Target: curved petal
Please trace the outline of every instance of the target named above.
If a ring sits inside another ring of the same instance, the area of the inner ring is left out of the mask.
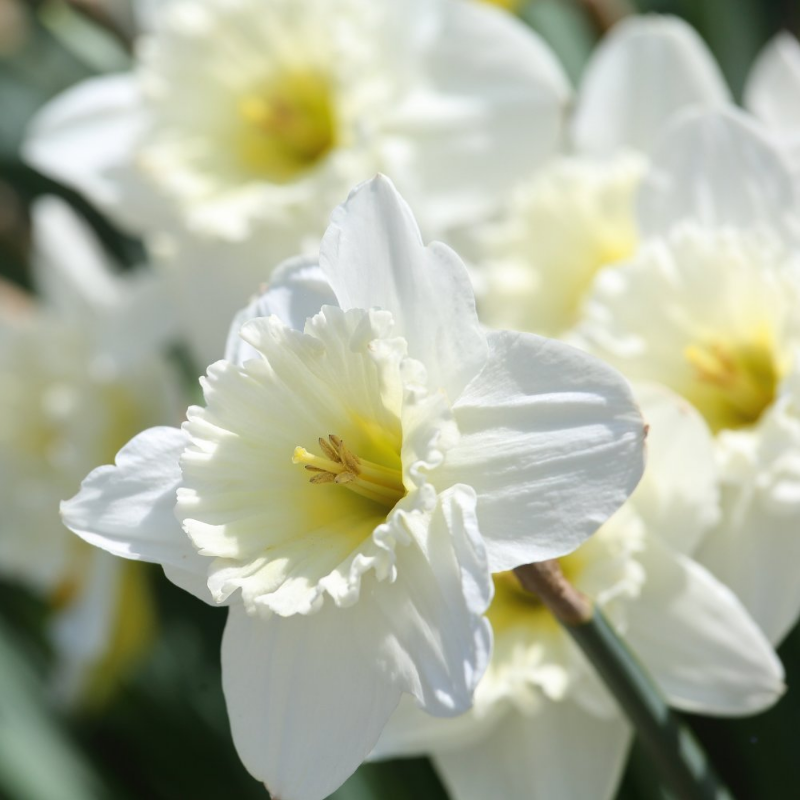
[[[800,165],[800,42],[791,34],[785,31],[776,35],[764,48],[753,65],[744,90],[744,105],[768,126],[777,144],[782,146],[794,165]]]
[[[338,787],[366,757],[400,698],[401,690],[393,682],[389,665],[378,662],[373,653],[360,651],[359,633],[361,604],[342,610],[327,602],[319,612],[306,616],[260,618],[248,616],[242,605],[231,606],[222,644],[223,685],[235,746],[248,771],[264,783],[273,797],[289,800],[321,800]]]
[[[556,151],[562,137],[566,109],[571,93],[566,76],[552,51],[533,31],[508,14],[479,3],[450,2],[446,4],[443,25],[427,56],[425,87],[412,94],[387,121],[384,157],[389,174],[409,176],[404,190],[411,205],[434,230],[454,224],[461,225],[494,209],[519,176],[531,171]]]
[[[118,556],[166,565],[169,569],[165,571],[170,579],[178,572],[188,572],[202,577],[207,574],[209,561],[196,552],[174,515],[177,489],[182,480],[179,459],[189,440],[179,428],[159,427],[147,430],[133,438],[117,455],[115,465],[98,467],[84,479],[79,493],[70,500],[61,503],[61,514],[65,525],[87,542]],[[209,601],[209,592],[205,587],[200,598]],[[182,588],[188,589],[184,582],[175,581]]]
[[[157,266],[162,270],[170,292],[179,324],[195,359],[202,368],[222,358],[232,318],[260,291],[275,266],[297,255],[297,238],[261,231],[240,242],[229,242],[202,235],[176,234],[173,230],[169,240],[156,250]]]
[[[32,219],[33,248],[32,271],[37,289],[48,306],[69,317],[85,320],[87,314],[96,316],[119,300],[115,270],[98,240],[86,222],[64,201],[55,197],[47,196],[36,201],[31,209]]]
[[[276,315],[283,323],[296,330],[303,331],[307,319],[318,313],[323,305],[337,305],[336,298],[316,259],[299,257],[285,262],[276,269],[264,291],[252,300],[250,304],[236,315],[229,331],[225,352],[225,360],[240,365],[249,359],[259,357],[258,352],[241,338],[240,331],[245,322],[255,318]]]
[[[783,668],[769,643],[735,596],[700,565],[662,545],[655,537],[650,537],[638,557],[648,575],[637,601],[629,604],[626,637],[673,705],[687,711],[727,716],[756,713],[774,704],[785,690]]]
[[[631,739],[631,728],[622,718],[602,719],[589,714],[572,702],[544,701],[534,714],[527,716],[512,711],[497,724],[487,738],[467,747],[434,753],[434,764],[454,800],[484,800],[491,797],[500,797],[504,800],[553,800],[557,798],[591,798],[595,800],[609,800],[614,794],[622,775]]]
[[[320,265],[343,309],[381,307],[391,312],[395,321],[395,334],[405,337],[409,346],[409,356],[422,362],[428,370],[429,382],[447,393],[453,401],[486,360],[487,345],[477,319],[474,294],[465,266],[453,251],[438,242],[425,248],[411,211],[388,178],[380,175],[354,189],[347,201],[334,212],[321,245]]]
[[[473,691],[488,665],[491,648],[491,627],[483,616],[493,592],[486,556],[477,525],[474,493],[467,487],[454,487],[443,494],[427,530],[417,531],[415,544],[397,549],[397,579],[391,584],[373,584],[371,593],[364,601],[375,615],[374,630],[381,631],[380,661],[391,664],[404,681],[403,688],[416,697],[418,704],[431,714],[445,716],[461,713],[471,706]]]
[[[509,707],[501,702],[489,705],[479,717],[473,710],[454,717],[436,717],[421,710],[410,695],[404,695],[382,732],[379,740],[368,760],[375,761],[395,758],[420,757],[433,753],[452,750],[482,742],[489,736],[495,723],[505,715]]]
[[[664,235],[677,223],[684,220],[711,227],[730,225],[748,228],[763,222],[783,233],[789,228],[788,217],[797,213],[797,198],[791,175],[780,154],[756,124],[742,112],[730,108],[725,110],[687,112],[675,120],[652,152],[652,168],[643,181],[638,200],[638,216],[643,234],[653,236]]]
[[[25,159],[38,169],[86,194],[93,202],[125,221],[132,222],[123,175],[130,170],[136,144],[145,124],[138,88],[133,73],[126,73],[89,79],[66,91],[45,106],[32,120],[22,152]]]
[[[778,644],[796,623],[800,614],[800,583],[797,579],[797,565],[800,561],[800,536],[798,532],[800,505],[800,421],[795,410],[800,396],[800,385],[795,377],[795,391],[785,394],[752,431],[724,435],[719,446],[724,481],[722,491],[722,520],[700,548],[697,558],[736,593],[773,644]]]
[[[687,401],[667,388],[657,384],[634,384],[634,390],[649,428],[647,444],[648,458],[644,476],[630,500],[649,531],[682,553],[691,553],[719,518],[719,491],[713,439],[708,426],[698,411]]]
[[[720,106],[731,99],[722,75],[709,50],[696,31],[680,18],[666,16],[639,16],[633,15],[617,25],[596,50],[587,67],[579,90],[573,124],[573,140],[578,151],[599,155],[607,155],[623,147],[647,151],[670,118],[691,105]]]
[[[108,258],[99,241],[85,221],[64,201],[55,197],[44,197],[33,205],[33,272],[35,284],[48,306],[56,310],[60,316],[77,321],[93,338],[94,354],[115,365],[122,372],[143,358],[151,357],[175,332],[174,313],[163,281],[149,270],[143,268],[123,274]]]
[[[439,486],[464,482],[474,488],[478,496],[478,518],[493,573],[523,564],[558,557],[571,552],[595,531],[629,496],[643,473],[645,426],[626,381],[619,373],[598,360],[561,342],[523,333],[500,332],[488,335],[491,349],[487,364],[453,407],[462,440],[448,452],[444,465],[432,474],[432,481]]]

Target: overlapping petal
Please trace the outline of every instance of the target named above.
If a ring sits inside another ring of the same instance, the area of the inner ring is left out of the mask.
[[[474,295],[465,266],[456,254],[443,244],[435,243],[425,247],[412,212],[388,178],[378,176],[353,191],[346,202],[335,211],[321,245],[320,265],[343,309],[381,307],[391,312],[395,322],[394,333],[407,339],[410,356],[424,363],[437,388],[443,388],[452,402],[483,365],[487,352],[485,337],[478,324]]]
[[[800,164],[800,68],[800,43],[791,33],[784,31],[777,34],[762,50],[751,69],[744,90],[744,106],[766,125],[775,142],[783,151],[796,169]]]
[[[135,181],[131,164],[136,143],[146,125],[138,86],[132,73],[91,78],[68,90],[42,109],[33,119],[23,149],[24,158],[38,169],[81,191],[97,204],[112,213],[136,230],[144,218],[150,221],[156,212],[152,198],[149,205],[130,201],[136,197]]]
[[[480,3],[451,2],[444,3],[442,26],[437,40],[426,55],[426,80],[389,117],[383,149],[386,171],[404,179],[404,194],[420,216],[435,230],[448,225],[463,225],[488,213],[519,176],[537,167],[560,146],[570,92],[568,81],[553,53],[539,37],[514,18]]]
[[[632,16],[618,24],[596,49],[587,67],[578,95],[572,126],[572,136],[578,151],[607,156],[622,147],[648,151],[672,116],[692,105],[720,106],[730,101],[730,94],[720,71],[710,52],[696,31],[684,21],[675,17],[653,16]]]
[[[466,483],[474,488],[478,497],[478,520],[486,545],[492,571],[502,571],[524,563],[558,557],[574,550],[619,508],[635,487],[643,471],[644,425],[625,381],[605,364],[565,344],[529,334],[504,332],[489,334],[490,354],[485,367],[454,404],[454,413],[461,437],[441,468],[431,475],[435,483]]]
[[[720,456],[722,476],[722,518],[698,552],[698,559],[720,579],[733,589],[773,644],[779,644],[796,622],[800,605],[800,583],[796,579],[796,565],[800,556],[800,539],[797,522],[800,511],[800,422],[797,411],[798,386],[796,377],[784,395],[764,417],[753,432],[724,434],[720,443]]]
[[[787,235],[793,224],[791,216],[797,213],[797,192],[784,159],[759,126],[748,116],[732,108],[722,110],[688,110],[675,119],[665,131],[652,153],[652,168],[645,178],[639,195],[638,214],[643,234],[650,236],[666,235],[675,224],[686,220],[709,227],[732,226],[751,228],[760,223]]]
[[[179,585],[186,590],[190,575],[206,576],[209,561],[199,556],[174,515],[177,489],[182,479],[179,463],[180,454],[187,445],[187,436],[179,429],[160,427],[147,430],[132,439],[118,454],[115,465],[99,467],[86,477],[76,497],[62,503],[61,512],[64,523],[84,540],[118,556],[162,564],[170,578],[177,574]],[[201,598],[209,602],[209,596],[206,589]]]
[[[635,393],[649,427],[647,467],[643,478],[631,498],[631,505],[652,534],[656,535],[678,552],[692,554],[711,528],[719,519],[719,478],[713,439],[709,428],[697,410],[688,402],[662,385],[639,383],[634,385]]]
[[[528,716],[517,713],[507,714],[495,727],[491,736],[472,745],[436,753],[432,761],[454,797],[463,800],[484,800],[488,797],[502,797],[506,800],[549,800],[557,798],[589,798],[604,800],[612,797],[621,777],[631,739],[631,728],[622,718],[598,718],[571,701],[558,702],[544,701],[538,711]]]
[[[316,259],[309,259],[300,257],[286,262],[276,269],[263,291],[235,316],[229,330],[225,353],[225,360],[240,366],[247,360],[258,356],[258,351],[242,339],[241,330],[245,322],[255,318],[275,315],[286,325],[301,332],[308,318],[312,317],[325,305],[337,305],[336,298]]]
[[[367,607],[361,605],[343,610],[329,603],[314,615],[264,619],[249,616],[242,605],[232,605],[222,644],[223,685],[234,741],[238,754],[249,771],[265,783],[273,797],[294,800],[319,800],[337,789],[367,755],[401,696],[401,686],[391,680],[387,664],[380,664],[373,649],[364,650],[362,643],[371,633],[379,637],[382,632],[372,629]]]
[[[697,563],[673,551],[651,536],[638,557],[648,575],[637,601],[629,604],[626,635],[634,649],[673,705],[688,711],[721,715],[741,715],[760,711],[776,702],[785,689],[783,668],[768,641],[734,594]]]

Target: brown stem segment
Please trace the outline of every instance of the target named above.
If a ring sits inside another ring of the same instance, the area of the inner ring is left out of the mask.
[[[579,4],[584,10],[597,32],[601,35],[605,34],[612,27],[624,17],[631,14],[633,10],[628,0],[579,0]]]
[[[559,621],[566,626],[574,626],[584,624],[592,618],[593,608],[590,600],[570,584],[564,576],[556,559],[516,567],[514,571],[523,588],[537,595]]]

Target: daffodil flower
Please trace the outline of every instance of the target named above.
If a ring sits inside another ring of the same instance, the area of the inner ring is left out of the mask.
[[[719,69],[699,35],[685,21],[669,16],[632,16],[615,25],[594,51],[581,79],[568,129],[566,152],[521,178],[504,200],[502,212],[486,224],[468,227],[464,249],[475,269],[480,316],[489,325],[532,331],[549,336],[566,337],[578,320],[594,279],[601,270],[632,257],[641,239],[635,202],[648,166],[649,152],[672,119],[691,106],[718,107],[732,101]]]
[[[463,0],[334,0],[178,0],[149,9],[152,28],[138,42],[133,73],[92,79],[73,88],[46,106],[34,120],[24,154],[37,167],[75,186],[123,224],[145,237],[176,283],[175,295],[187,335],[202,364],[218,358],[230,318],[274,265],[298,252],[316,253],[330,210],[352,186],[381,170],[396,179],[429,231],[483,217],[490,212],[520,172],[535,167],[556,148],[570,89],[557,60],[538,36],[506,12]]]
[[[649,456],[645,476],[629,501],[576,552],[558,560],[567,578],[601,607],[667,696],[672,705],[693,712],[721,715],[753,714],[773,704],[783,692],[783,670],[767,640],[732,593],[690,557],[717,519],[714,443],[704,420],[687,402],[661,387],[642,385],[636,391],[650,425]],[[633,731],[589,663],[538,597],[523,590],[513,573],[494,574],[495,595],[488,613],[496,639],[491,664],[477,689],[473,709],[456,720],[429,718],[404,701],[387,726],[372,757],[429,754],[454,800],[474,800],[494,796],[510,800],[549,800],[553,798],[611,798],[617,792]]]
[[[159,349],[172,330],[163,287],[146,272],[121,276],[105,256],[96,239],[65,204],[55,199],[38,200],[33,209],[33,278],[42,302],[28,298],[15,309],[0,310],[0,532],[0,578],[22,584],[46,599],[52,609],[49,632],[55,655],[53,691],[58,700],[67,703],[102,702],[111,686],[102,665],[115,665],[117,676],[148,640],[152,625],[151,610],[141,570],[126,568],[77,540],[62,524],[57,511],[60,500],[76,491],[88,468],[108,458],[131,436],[150,425],[178,418],[177,392]],[[115,637],[122,625],[127,635]]]
[[[635,378],[658,381],[677,391],[697,407],[714,433],[721,473],[723,516],[697,557],[736,592],[772,641],[779,642],[800,613],[800,595],[793,567],[800,555],[800,468],[800,401],[798,371],[800,348],[800,274],[797,239],[798,203],[793,179],[780,153],[751,119],[732,111],[690,112],[674,123],[652,155],[652,164],[638,197],[638,215],[645,242],[635,257],[596,278],[577,331],[585,345]]]
[[[282,800],[321,798],[334,791],[368,754],[403,693],[431,715],[450,716],[465,711],[488,661],[492,635],[483,614],[493,594],[489,572],[570,552],[624,501],[641,475],[644,425],[625,382],[613,370],[567,346],[526,334],[484,332],[477,321],[471,285],[461,260],[443,244],[424,246],[411,212],[387,179],[379,177],[355,190],[332,217],[317,264],[299,261],[282,268],[267,294],[237,318],[243,344],[229,343],[229,359],[212,364],[203,383],[206,406],[190,409],[183,429],[158,428],[145,432],[121,449],[115,466],[99,468],[87,477],[79,495],[63,505],[64,520],[83,538],[123,557],[161,562],[168,576],[207,601],[231,607],[222,646],[223,682],[236,746],[246,767]],[[306,320],[299,319],[319,299],[329,302]]]

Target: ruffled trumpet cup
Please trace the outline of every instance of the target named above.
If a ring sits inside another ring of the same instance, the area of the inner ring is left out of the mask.
[[[231,606],[222,650],[224,686],[236,745],[246,767],[282,800],[323,798],[343,782],[372,747],[404,692],[428,713],[446,717],[466,710],[490,656],[491,632],[483,615],[493,594],[489,572],[568,553],[589,536],[629,495],[642,473],[644,425],[624,379],[605,365],[566,346],[527,334],[485,333],[478,324],[466,269],[454,253],[440,244],[425,247],[410,211],[387,179],[380,177],[361,185],[334,214],[317,263],[294,261],[279,270],[269,290],[235,319],[242,338],[229,340],[228,359],[212,365],[203,383],[206,407],[190,409],[183,430],[153,429],[135,438],[119,453],[116,464],[90,473],[77,497],[63,505],[64,521],[83,538],[119,555],[162,563],[170,578],[207,601]]]

